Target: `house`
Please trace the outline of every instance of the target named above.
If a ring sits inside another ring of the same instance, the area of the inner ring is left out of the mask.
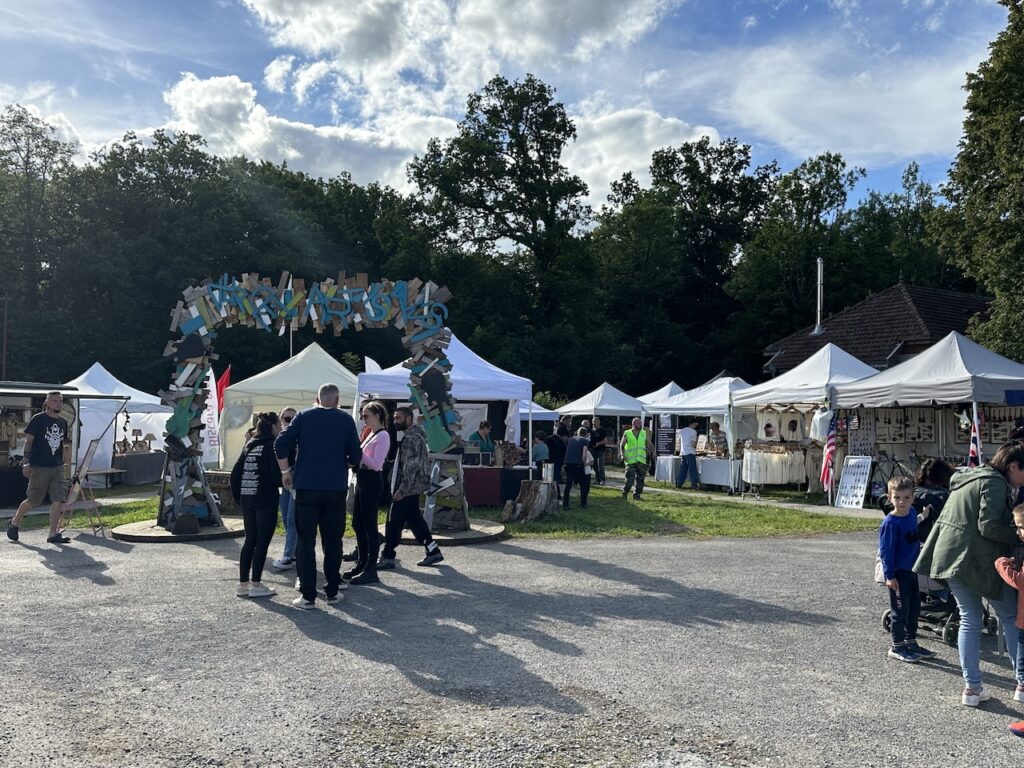
[[[910,286],[901,282],[823,320],[823,331],[815,336],[815,326],[811,325],[767,346],[763,352],[769,359],[763,368],[771,377],[794,368],[830,342],[835,344],[870,366],[882,370],[909,359],[954,331],[965,333],[972,316],[987,314],[991,301],[989,297],[941,289]]]

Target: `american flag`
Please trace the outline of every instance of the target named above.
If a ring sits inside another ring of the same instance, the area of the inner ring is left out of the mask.
[[[831,487],[833,479],[833,466],[835,458],[836,450],[837,413],[834,413],[830,421],[828,432],[824,448],[823,458],[820,476],[820,480],[823,487],[827,489]]]
[[[979,466],[982,460],[982,447],[980,435],[978,410],[976,402],[973,405],[973,413],[969,454],[968,459],[968,466],[973,467]]]

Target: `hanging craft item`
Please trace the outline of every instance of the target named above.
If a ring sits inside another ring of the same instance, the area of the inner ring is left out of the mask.
[[[285,272],[277,282],[246,272],[239,278],[226,276],[187,288],[171,313],[170,331],[179,333],[181,338],[168,344],[163,353],[175,366],[170,385],[159,393],[163,402],[174,409],[167,423],[167,450],[158,523],[167,529],[185,532],[203,517],[220,524],[220,509],[202,468],[203,414],[207,400],[208,369],[217,357],[212,345],[220,328],[242,325],[282,334],[311,323],[318,334],[330,329],[336,336],[349,329],[396,327],[410,356],[404,364],[410,371],[410,400],[419,411],[431,452],[442,453],[452,447],[461,421],[451,396],[451,364],[446,351],[452,334],[444,327],[450,291],[422,280],[369,282],[365,272],[309,284]],[[438,495],[444,490],[445,526],[459,530],[469,529],[468,508],[462,495],[461,468],[457,459],[436,462]]]

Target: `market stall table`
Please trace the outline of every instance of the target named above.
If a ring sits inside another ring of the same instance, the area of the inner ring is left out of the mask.
[[[655,469],[655,480],[665,482],[674,483],[679,472],[681,461],[679,456],[658,456]]]
[[[501,506],[501,496],[502,468],[496,467],[463,466],[464,491],[466,500],[472,506]]]
[[[726,458],[708,457],[698,457],[698,470],[701,484],[720,486],[726,488],[737,488],[743,462],[739,460],[731,460]]]
[[[166,455],[164,451],[151,451],[153,452],[116,455],[113,459],[113,468],[123,470],[123,475],[117,482],[127,485],[140,485],[160,482]]]

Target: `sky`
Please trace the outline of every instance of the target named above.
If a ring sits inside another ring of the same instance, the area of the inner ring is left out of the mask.
[[[498,73],[512,79],[531,72],[553,87],[576,124],[577,136],[562,158],[588,184],[591,204],[600,206],[612,182],[629,170],[645,181],[652,151],[702,137],[737,139],[752,146],[756,163],[777,160],[784,171],[820,152],[834,150],[869,173],[854,195],[898,189],[904,167],[916,160],[928,181],[941,183],[956,152],[963,116],[965,73],[975,70],[1006,21],[1005,9],[993,0],[174,0],[5,0],[0,6],[0,104],[20,102],[80,142],[84,155],[132,131],[144,136],[161,127],[200,133],[215,153],[265,159],[326,178],[347,170],[360,183],[379,181],[407,191],[405,164],[433,138],[453,136],[469,95]]]

